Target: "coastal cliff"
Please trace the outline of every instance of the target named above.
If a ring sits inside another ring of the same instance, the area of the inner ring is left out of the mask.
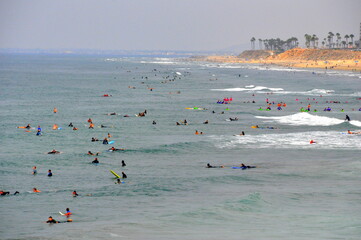
[[[249,63],[271,65],[279,65],[287,67],[302,68],[313,68],[334,69],[354,71],[361,71],[361,51],[347,50],[321,49],[309,49],[295,48],[278,54],[273,51],[261,50],[250,50],[242,52],[239,56],[209,56],[201,58],[197,58],[198,61],[205,61],[225,63]]]

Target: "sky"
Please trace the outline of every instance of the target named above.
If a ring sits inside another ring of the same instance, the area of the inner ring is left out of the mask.
[[[327,36],[327,32],[340,33],[342,37],[347,34],[354,34],[355,38],[359,39],[361,18],[361,0],[186,0],[0,0],[0,48],[41,49],[89,49],[112,50],[174,50],[197,51],[214,51],[244,44],[249,44],[252,37],[259,39],[280,38],[285,40],[290,37],[294,36],[298,38],[301,45],[304,45],[304,34],[315,34],[321,39]]]

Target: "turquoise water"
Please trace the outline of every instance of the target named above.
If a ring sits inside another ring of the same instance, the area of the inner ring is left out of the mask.
[[[63,56],[1,55],[0,60],[0,106],[1,118],[0,189],[10,191],[10,195],[1,197],[0,239],[7,239],[273,239],[359,239],[361,232],[360,169],[361,135],[346,134],[347,130],[361,132],[361,73],[315,70],[300,70],[249,65],[203,63],[169,58],[122,58],[95,56]],[[57,212],[64,212],[68,206],[73,213],[72,223],[50,225],[43,223],[50,215],[59,221],[67,220]],[[124,184],[116,184],[110,169],[120,174],[123,170],[128,176]],[[104,145],[100,142],[91,142],[92,136],[102,140],[110,132],[114,145]],[[98,165],[89,164],[95,157],[86,155],[87,151],[100,152]],[[247,170],[231,169],[242,163],[258,167]],[[299,112],[301,107],[307,108],[308,104],[319,112]],[[217,100],[233,97],[231,104],[217,104]],[[266,108],[266,98],[271,104],[272,111],[259,111],[259,107]],[[107,152],[111,146],[127,149],[120,152]],[[17,128],[28,124],[33,127],[30,132]],[[92,118],[96,128],[89,129],[87,119]],[[277,102],[288,103],[282,110],[277,110]],[[43,136],[36,136],[37,125],[41,125]],[[54,155],[45,154],[54,148],[62,153]],[[37,166],[38,175],[32,176],[32,166]],[[205,168],[207,163],[225,168]],[[134,116],[147,109],[146,117]],[[175,125],[186,118],[188,125]],[[72,198],[72,190],[78,191],[79,197]],[[68,125],[71,121],[78,130],[74,131]],[[52,130],[53,124],[57,124],[62,130]],[[48,168],[52,170],[53,177],[47,177]],[[344,122],[346,114],[350,116],[351,122]],[[42,193],[31,193],[35,186]],[[329,113],[322,110],[327,107],[333,108]],[[244,130],[246,136],[235,136]],[[126,162],[127,167],[121,167],[122,159]],[[238,121],[226,121],[237,116]],[[199,107],[207,110],[185,109]],[[195,136],[196,130],[205,134]],[[55,106],[59,113],[52,113]],[[250,128],[256,124],[261,128]],[[309,144],[311,139],[318,143]],[[102,97],[105,93],[113,96]],[[16,190],[20,195],[12,195]],[[118,115],[107,115],[114,112]]]

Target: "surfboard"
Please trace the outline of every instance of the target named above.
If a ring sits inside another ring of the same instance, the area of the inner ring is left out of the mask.
[[[109,141],[108,144],[112,144],[116,141],[113,140],[111,141]]]
[[[119,178],[121,178],[119,175],[112,170],[109,171],[116,177]]]
[[[65,214],[59,211],[60,216],[61,215],[65,215]]]

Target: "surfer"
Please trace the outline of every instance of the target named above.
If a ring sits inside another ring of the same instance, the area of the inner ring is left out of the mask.
[[[91,141],[93,142],[98,141],[100,141],[96,138],[92,137]]]
[[[203,121],[203,124],[208,124],[209,123],[207,119],[204,123]]]
[[[49,154],[59,154],[60,152],[54,149],[51,151],[47,153]]]
[[[153,120],[152,124],[155,125],[157,123]]]
[[[69,127],[73,127],[73,125],[71,121],[68,126]]]
[[[37,136],[41,136],[42,135],[41,130],[38,129],[36,135]]]
[[[31,128],[30,125],[31,124],[26,124],[28,125],[24,128],[29,129]]]
[[[105,138],[104,137],[103,144],[109,144],[108,139],[109,138]]]
[[[96,158],[91,162],[94,164],[98,164],[99,163],[98,158]]]
[[[122,173],[122,177],[123,179],[127,178],[127,176],[123,171]]]
[[[58,112],[57,108],[55,107],[54,106],[53,112],[56,113]]]
[[[352,132],[349,130],[348,129],[348,134],[361,134],[361,132]]]
[[[311,139],[310,144],[313,144],[317,142],[313,140],[312,140]]]
[[[8,195],[11,193],[7,191],[0,190],[0,195],[3,196]]]
[[[42,192],[36,188],[33,188],[33,192],[37,193]]]
[[[33,170],[32,174],[35,175],[37,174],[37,167],[35,166],[33,166],[32,170],[33,168]]]
[[[53,216],[49,216],[48,221],[47,219],[46,223],[60,223],[51,217]]]
[[[242,163],[240,167],[242,167],[240,168],[244,170],[245,169],[252,168],[256,168],[256,166],[247,166]]]
[[[46,176],[51,177],[53,175],[51,170],[49,169],[48,171],[48,175]]]
[[[76,191],[74,190],[72,193],[73,198],[74,197],[77,197],[78,195]]]
[[[214,166],[210,165],[210,163],[207,163],[206,169],[207,168],[216,168]]]
[[[108,138],[111,138],[112,136],[109,132],[107,135]]]
[[[71,212],[69,209],[69,208],[66,208],[66,213],[64,215],[68,217],[73,214]]]
[[[99,154],[99,152],[95,154],[90,151],[89,150],[87,154],[90,155],[95,156],[93,155],[98,156]]]
[[[242,131],[240,135],[243,135],[241,136],[245,135],[244,131]]]
[[[347,114],[345,120],[346,121],[351,121],[349,116]]]
[[[125,167],[126,165],[125,161],[123,159],[122,161],[121,164],[122,162],[122,167]]]
[[[118,149],[114,147],[112,147],[107,150],[109,151],[116,151],[125,150],[123,149]]]

